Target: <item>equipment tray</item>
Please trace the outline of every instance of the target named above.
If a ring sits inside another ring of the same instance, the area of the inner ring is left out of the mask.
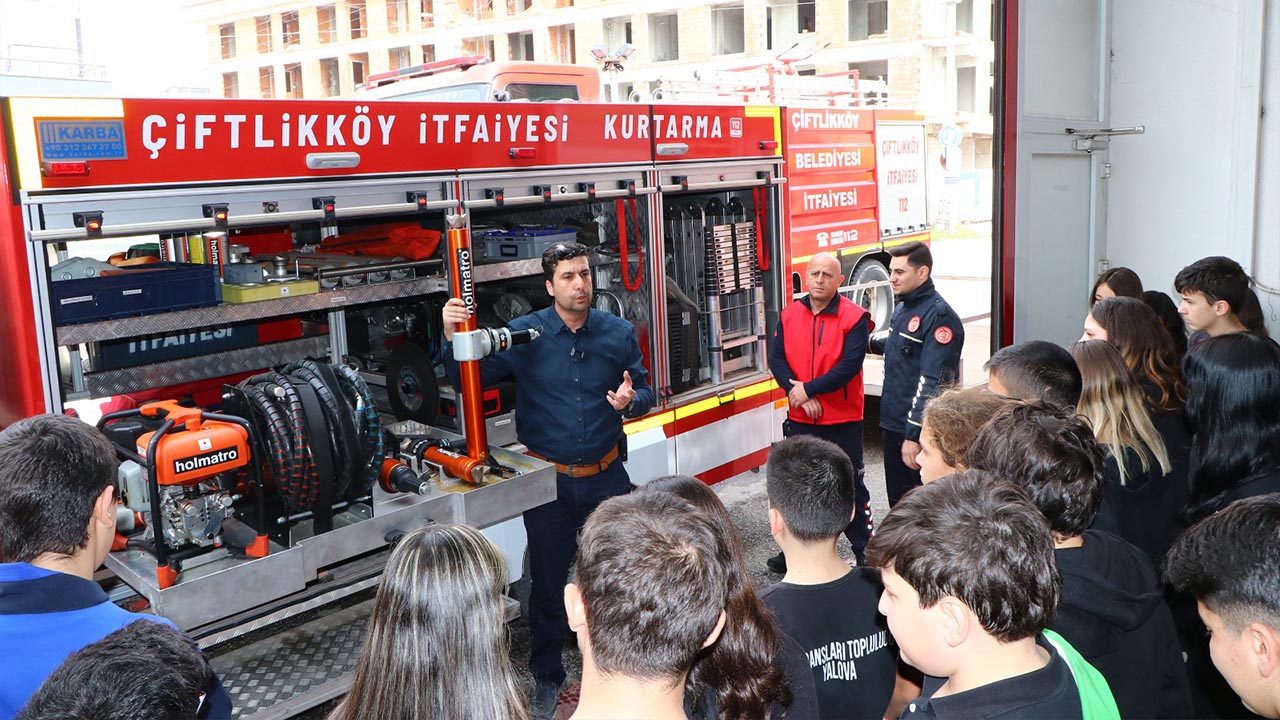
[[[50,291],[55,322],[61,325],[150,314],[175,310],[216,305],[222,300],[218,266],[209,264],[156,263],[141,267],[93,277],[51,282]]]
[[[481,236],[485,251],[485,257],[490,260],[505,260],[535,258],[540,258],[546,249],[557,242],[574,243],[577,239],[577,231],[573,228],[549,228],[523,227],[509,231],[502,230],[484,232]]]

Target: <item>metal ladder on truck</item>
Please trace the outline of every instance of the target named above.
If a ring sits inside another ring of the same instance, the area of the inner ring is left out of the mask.
[[[697,355],[698,367],[690,367],[692,359],[673,358],[673,375],[683,372],[683,377],[673,377],[673,383],[682,389],[699,384],[701,368],[707,368],[711,384],[720,384],[726,375],[744,369],[762,371],[765,367],[765,303],[761,269],[758,261],[756,227],[732,201],[729,206],[709,209],[702,205],[668,206],[666,232],[673,262],[671,273],[682,294],[698,306],[700,349]],[[672,353],[676,353],[677,343],[673,340]],[[672,338],[680,338],[673,330]]]

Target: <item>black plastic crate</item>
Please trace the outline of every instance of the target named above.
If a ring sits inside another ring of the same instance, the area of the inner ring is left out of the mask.
[[[54,323],[63,325],[142,315],[215,305],[221,302],[221,286],[218,279],[218,266],[209,264],[158,263],[96,277],[50,282]]]

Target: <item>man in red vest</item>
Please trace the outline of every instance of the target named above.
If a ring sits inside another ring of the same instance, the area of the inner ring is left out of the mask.
[[[835,443],[848,455],[856,471],[855,515],[845,532],[860,563],[867,543],[873,531],[869,493],[864,483],[862,433],[864,398],[862,367],[873,324],[866,310],[837,293],[844,280],[838,258],[828,253],[819,253],[811,258],[806,269],[808,295],[790,304],[781,314],[769,357],[770,368],[779,386],[788,393],[789,414],[784,424],[784,435],[812,435]],[[772,571],[785,573],[785,558],[780,554],[767,562]]]

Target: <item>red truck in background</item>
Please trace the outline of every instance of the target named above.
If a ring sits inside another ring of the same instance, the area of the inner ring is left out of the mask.
[[[399,100],[473,102],[499,101],[558,102],[563,101],[600,102],[601,75],[595,67],[570,64],[523,61],[491,62],[482,54],[435,61],[420,65],[372,75],[356,89],[356,99],[395,99]]]
[[[792,272],[803,277],[803,264],[817,252],[830,252],[840,257],[849,286],[868,286],[852,291],[880,327],[885,324],[892,309],[892,293],[884,283],[888,280],[886,249],[894,245],[929,238],[924,170],[926,134],[924,123],[911,111],[834,108],[785,108],[783,113],[789,208],[785,221]]]

